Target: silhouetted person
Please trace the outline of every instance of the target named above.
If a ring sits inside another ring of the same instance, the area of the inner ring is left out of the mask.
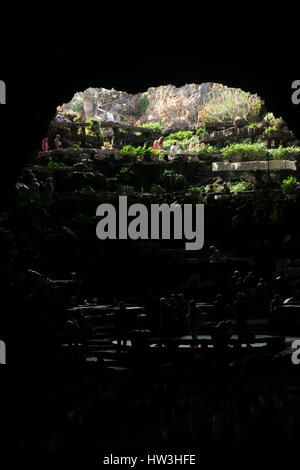
[[[254,274],[253,276],[253,272],[249,271],[245,277],[244,279],[244,283],[245,287],[250,288],[254,288],[256,285],[256,280]]]
[[[217,262],[221,260],[222,258],[222,257],[219,251],[214,245],[210,246],[209,250],[211,254],[209,257],[210,262]]]
[[[236,282],[240,277],[241,276],[239,271],[237,270],[235,270],[231,278],[231,283],[233,286],[237,283]]]
[[[49,147],[48,138],[44,138],[42,142],[42,150],[43,152],[47,152],[49,151]]]
[[[54,145],[55,149],[61,149],[62,147],[62,143],[60,139],[60,135],[56,135],[56,137],[54,141]]]
[[[210,333],[214,342],[215,342],[215,350],[217,354],[217,360],[220,359],[222,360],[222,355],[220,356],[219,354],[224,352],[227,349],[228,345],[228,340],[230,339],[231,335],[231,323],[228,319],[227,321],[222,321],[215,325],[210,327]]]
[[[270,305],[269,311],[270,317],[275,317],[281,305],[283,305],[283,301],[279,294],[277,292],[272,299]]]

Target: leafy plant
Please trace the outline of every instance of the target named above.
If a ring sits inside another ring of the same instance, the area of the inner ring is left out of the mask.
[[[131,196],[133,197],[137,195],[137,193],[133,187],[129,185],[125,185],[119,184],[121,185],[117,185],[116,192],[119,195]]]
[[[140,100],[141,111],[144,113],[148,107],[149,106],[149,102],[148,93],[146,92],[142,94]]]
[[[77,112],[85,111],[84,110],[84,104],[82,99],[77,98],[71,103],[71,107],[72,111]]]
[[[157,184],[152,184],[150,188],[150,192],[156,196],[160,196],[165,194],[167,191],[161,185]]]
[[[90,124],[86,127],[86,131],[87,135],[91,135],[91,136],[100,138],[102,135],[102,130],[100,127],[100,123],[98,119],[96,118],[91,118],[87,120],[87,124],[88,123]]]
[[[268,133],[274,131],[278,130],[277,129],[277,127],[275,126],[270,126],[266,128],[264,132],[264,133]]]
[[[187,193],[196,194],[194,195],[204,194],[206,191],[206,187],[204,186],[191,186],[187,189]]]
[[[297,178],[293,176],[290,176],[288,177],[282,181],[281,186],[282,187],[280,187],[283,194],[290,194],[294,192],[299,182],[298,182]]]
[[[199,121],[206,123],[213,122],[234,121],[236,117],[241,117],[249,121],[255,121],[259,116],[263,103],[260,97],[244,91],[240,89],[231,88],[221,85],[214,85],[211,90],[211,97],[203,107],[199,114]]]
[[[245,144],[235,143],[236,144],[231,144],[221,149],[221,154],[224,159],[231,161],[235,161],[244,160],[248,161],[259,160],[265,160],[268,150],[266,145],[262,143],[249,144]]]
[[[61,168],[67,166],[62,162],[55,162],[52,161],[48,162],[48,167],[51,168]]]
[[[143,147],[134,147],[130,145],[126,145],[125,147],[124,145],[120,151],[121,154],[126,155],[137,156],[137,155],[146,153],[146,149]]]
[[[180,132],[173,133],[168,135],[165,139],[165,141],[172,140],[170,141],[175,141],[188,139],[193,136],[193,132],[191,131],[178,131]]]
[[[294,158],[300,154],[300,147],[295,146],[287,147],[279,146],[278,148],[274,149],[269,149],[269,154],[271,158],[281,160],[286,160]]]
[[[275,117],[273,113],[271,112],[267,112],[269,113],[266,113],[264,117],[264,121],[269,122],[270,122],[274,121]]]
[[[87,186],[80,189],[79,194],[86,195],[95,195],[96,193],[94,189],[90,186]]]
[[[122,167],[119,172],[119,173],[116,174],[116,178],[117,177],[119,182],[123,184],[126,184],[132,181],[132,179],[134,176],[134,172],[127,167]]]
[[[179,173],[176,173],[175,170],[165,170],[162,174],[160,178],[160,179],[170,191],[179,190],[184,189],[184,188],[186,184],[186,180],[184,175]]]
[[[198,147],[194,149],[196,150],[199,155],[200,156],[208,158],[212,158],[215,155],[216,151],[216,147],[212,145],[208,145],[202,144]]]
[[[194,135],[191,137],[178,142],[179,147],[183,150],[188,150],[186,149],[193,150],[197,150],[195,149],[199,147],[200,144],[199,139],[199,137]]]
[[[195,135],[190,131],[180,131],[180,132],[172,134],[169,135],[165,140],[163,144],[164,149],[168,151],[174,142],[178,145],[181,150],[185,150],[188,149],[193,150],[197,150],[200,144],[199,139],[199,137]]]
[[[155,123],[150,122],[149,123],[145,123],[140,126],[141,127],[149,129],[153,134],[162,134],[163,130],[163,125],[159,122],[153,122]]]
[[[248,125],[249,128],[258,128],[259,124],[257,121],[255,122],[253,122]]]
[[[207,133],[207,130],[203,127],[201,127],[196,130],[196,135],[205,134]]]
[[[228,182],[227,185],[231,193],[236,194],[240,192],[248,190],[250,185],[249,184],[249,183],[243,180],[236,182]]]
[[[111,141],[104,141],[103,144],[105,148],[106,149],[107,149],[111,148],[113,144],[113,140]]]
[[[120,151],[121,154],[126,155],[132,156],[138,158],[143,158],[146,154],[151,155],[157,157],[163,156],[163,152],[159,151],[160,150],[155,150],[151,147],[145,147],[140,146],[136,147],[129,145],[125,145]]]

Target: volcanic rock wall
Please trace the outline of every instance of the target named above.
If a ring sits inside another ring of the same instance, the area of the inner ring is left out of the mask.
[[[204,83],[200,85],[196,84],[188,84],[178,88],[172,85],[168,85],[149,88],[145,93],[131,94],[121,91],[117,91],[113,89],[109,90],[102,88],[89,88],[82,92],[76,93],[70,102],[62,106],[64,112],[69,112],[74,111],[81,112],[83,118],[86,120],[92,117],[99,117],[99,119],[116,121],[134,125],[138,125],[149,122],[160,122],[166,128],[193,128],[197,126],[199,111],[210,96],[210,90],[214,83]]]

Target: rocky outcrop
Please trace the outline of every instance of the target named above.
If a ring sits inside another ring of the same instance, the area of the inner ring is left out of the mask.
[[[172,85],[167,85],[156,87],[151,87],[145,93],[129,94],[123,91],[109,90],[102,88],[89,88],[83,92],[76,93],[70,102],[62,106],[64,112],[68,113],[72,111],[80,112],[85,120],[94,117],[104,120],[113,120],[119,122],[137,126],[150,122],[160,122],[164,128],[192,128],[197,126],[199,111],[210,97],[210,91],[213,83],[204,83],[200,84],[188,84],[178,88]]]

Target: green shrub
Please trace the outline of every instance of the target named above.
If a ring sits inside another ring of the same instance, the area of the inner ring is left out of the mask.
[[[135,189],[131,186],[129,185],[125,185],[119,184],[121,185],[117,185],[116,192],[119,195],[131,196],[133,197],[137,195],[137,193]]]
[[[122,184],[126,184],[131,183],[134,177],[134,172],[127,167],[122,167],[118,173],[116,175],[117,178],[119,183]]]
[[[142,113],[144,113],[148,107],[149,106],[149,102],[148,93],[146,92],[142,94],[140,100],[140,104]]]
[[[275,117],[273,113],[271,112],[267,113],[266,113],[264,117],[264,121],[266,122],[273,123],[276,118]]]
[[[194,135],[191,137],[178,142],[180,149],[185,150],[189,148],[192,150],[197,150],[195,149],[199,147],[200,144],[199,139],[199,137]]]
[[[236,194],[240,192],[248,190],[250,185],[249,184],[249,183],[243,180],[236,182],[228,182],[227,185],[231,193]]]
[[[100,123],[98,119],[96,118],[91,118],[87,120],[87,124],[88,123],[90,124],[86,127],[86,131],[87,135],[91,135],[91,136],[100,138],[103,135],[102,130],[100,127]]]
[[[159,157],[163,155],[163,152],[159,151],[160,150],[155,150],[151,147],[144,147],[140,146],[136,147],[129,145],[125,145],[120,151],[121,154],[126,155],[132,156],[138,158],[143,158],[146,154],[154,156]]]
[[[268,133],[274,131],[278,130],[277,129],[277,127],[275,126],[270,126],[266,128],[264,132],[264,133]]]
[[[79,194],[86,195],[95,195],[96,193],[94,189],[90,186],[87,186],[83,188],[79,191]]]
[[[237,143],[239,144],[231,144],[221,149],[221,154],[224,159],[231,161],[245,160],[246,161],[265,160],[268,150],[266,145],[262,143],[250,144],[243,144]]]
[[[203,145],[196,148],[195,149],[199,155],[200,156],[208,158],[212,158],[215,155],[216,151],[216,147],[212,145]]]
[[[150,192],[153,194],[157,196],[164,195],[167,191],[161,185],[157,184],[152,184],[150,188]]]
[[[165,139],[165,141],[171,140],[172,141],[178,141],[188,139],[192,137],[193,136],[193,132],[191,131],[179,131],[179,132],[171,134],[168,135]]]
[[[139,146],[140,147],[136,147],[129,145],[125,145],[127,146],[123,146],[123,147],[120,151],[121,154],[126,155],[136,156],[136,157],[145,155],[147,153],[147,149],[148,148]]]
[[[201,127],[196,130],[196,135],[205,134],[207,133],[207,130],[203,127]]]
[[[165,151],[169,151],[174,141],[170,140],[164,140],[163,144],[163,148]],[[178,144],[180,143],[176,141],[176,144],[179,145],[180,149],[182,147]]]
[[[294,158],[300,154],[300,147],[295,146],[287,147],[283,147],[281,146],[275,149],[270,149],[269,152],[270,158],[280,160],[286,160]]]
[[[55,162],[52,161],[48,162],[48,167],[51,168],[61,168],[67,166],[62,162]]]
[[[140,127],[146,128],[150,130],[153,134],[162,134],[163,130],[163,126],[161,123],[157,122],[153,123],[149,122],[149,123],[142,124]]]
[[[289,177],[283,180],[281,184],[281,190],[283,194],[290,194],[294,192],[297,186],[298,182],[297,178],[293,176],[289,176]]]
[[[160,178],[160,179],[164,184],[167,188],[167,189],[171,191],[184,189],[184,188],[186,184],[186,180],[183,174],[176,173],[174,170],[165,170],[162,174]]]
[[[215,122],[233,121],[239,116],[249,121],[255,121],[258,119],[263,103],[260,97],[236,88],[231,88],[221,85],[214,85],[211,90],[211,97],[203,107],[199,114],[199,121],[204,123]]]
[[[202,194],[204,194],[206,191],[206,186],[190,186],[187,190],[186,192],[189,193],[197,195]]]
[[[248,125],[249,128],[258,128],[259,123],[256,121],[257,122],[253,122]]]
[[[76,99],[71,103],[71,107],[72,111],[76,112],[80,112],[84,110],[84,104],[82,99]]]

